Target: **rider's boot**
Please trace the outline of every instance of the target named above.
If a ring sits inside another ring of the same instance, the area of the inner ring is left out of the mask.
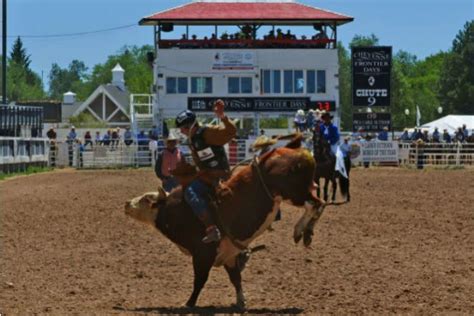
[[[205,224],[206,228],[206,236],[201,240],[205,243],[208,243],[220,241],[221,239],[221,234],[218,228],[213,221],[208,211],[205,211],[204,214],[199,217],[201,221]]]

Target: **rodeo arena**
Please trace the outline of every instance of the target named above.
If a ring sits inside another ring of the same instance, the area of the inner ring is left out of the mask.
[[[151,94],[130,94],[122,65],[113,67],[111,83],[100,85],[86,100],[77,101],[74,91],[64,91],[63,101],[16,101],[0,106],[0,175],[9,177],[0,181],[1,256],[0,315],[55,314],[236,314],[473,314],[474,272],[474,115],[447,115],[427,124],[395,128],[392,123],[390,99],[391,46],[352,48],[353,92],[353,130],[341,130],[337,46],[338,32],[351,27],[352,16],[287,1],[195,1],[144,17],[138,23],[152,30],[155,51],[148,54],[154,80]],[[83,113],[91,115],[107,127],[89,128],[70,124],[69,118]],[[199,39],[193,29],[206,27],[212,32]],[[268,121],[284,121],[285,128],[266,128]],[[24,176],[32,167],[48,171]],[[222,31],[230,27],[239,27],[237,35]],[[293,35],[304,28],[306,35]]]

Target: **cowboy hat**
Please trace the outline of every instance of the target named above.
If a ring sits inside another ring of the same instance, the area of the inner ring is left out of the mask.
[[[256,149],[262,148],[273,145],[279,140],[275,139],[271,139],[264,135],[263,136],[259,136],[256,140],[252,145],[253,148]]]
[[[324,110],[321,112],[321,118],[325,118],[323,117],[328,116],[332,119],[333,118],[333,114],[332,116],[331,113]]]
[[[175,134],[171,132],[165,140],[165,142],[172,141],[178,141],[178,139]]]

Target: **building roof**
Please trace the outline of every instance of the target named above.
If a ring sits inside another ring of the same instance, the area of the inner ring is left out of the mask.
[[[269,24],[284,23],[290,25],[308,25],[318,22],[331,22],[339,25],[353,21],[352,17],[295,2],[223,2],[201,2],[194,2],[159,12],[144,18],[140,21],[140,25],[154,25],[162,23],[169,23],[189,25],[196,24],[235,24],[235,22],[257,22],[260,24]]]

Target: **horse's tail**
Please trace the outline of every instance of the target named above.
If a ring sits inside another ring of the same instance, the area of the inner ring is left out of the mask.
[[[341,194],[345,200],[347,200],[349,192],[349,179],[340,174],[339,175],[339,185]]]

